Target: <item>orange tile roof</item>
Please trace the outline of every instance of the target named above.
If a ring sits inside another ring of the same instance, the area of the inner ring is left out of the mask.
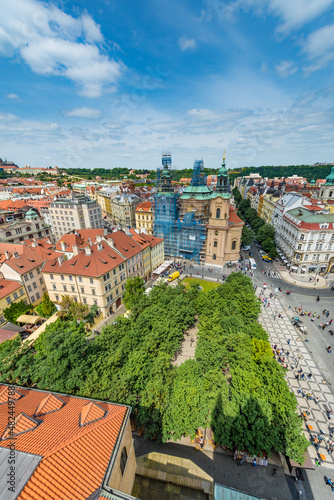
[[[80,426],[86,425],[94,421],[104,417],[106,412],[104,409],[94,402],[90,402],[85,405],[81,411],[80,416]]]
[[[26,240],[24,241],[25,245],[29,248],[45,261],[46,260],[52,260],[60,256],[59,252],[54,251],[54,246],[53,244],[49,242],[48,238],[45,239],[38,240]]]
[[[35,412],[50,393],[36,390],[18,387],[22,397],[15,401],[15,411],[18,416],[15,425],[15,433],[19,428],[21,433],[17,434],[15,441],[16,450],[36,455],[42,456],[42,459],[19,495],[19,500],[84,500],[100,487],[105,475],[112,453],[116,446],[126,418],[130,412],[129,407],[105,402],[97,402],[87,399],[60,394],[51,394],[65,403],[60,409],[35,417]],[[0,404],[0,435],[5,434],[8,421],[8,404]],[[82,412],[89,404],[93,405],[87,414],[96,417],[80,427],[80,416]],[[9,448],[12,441],[9,437],[0,441],[0,446]],[[7,386],[0,385],[0,391],[3,387],[7,392]],[[96,407],[102,409],[97,412]]]
[[[144,249],[150,246],[150,243],[145,240],[142,236],[142,235],[137,233],[134,229],[130,229],[130,233],[131,233],[133,239]]]
[[[24,286],[23,285],[23,284],[17,281],[5,279],[0,279],[0,299],[4,298],[5,297],[16,290]]]
[[[115,249],[123,255],[128,259],[138,254],[142,249],[131,237],[127,235],[122,231],[117,231],[110,234],[106,235],[106,240],[112,240],[114,244]]]
[[[138,212],[143,212],[141,211],[147,212],[151,212],[152,210],[152,203],[150,202],[143,202],[139,204],[138,204],[135,211]]]
[[[39,423],[35,418],[29,416],[22,412],[14,418],[14,425],[6,428],[6,429],[1,436],[2,440],[5,440],[14,436],[17,437],[19,434],[36,429]]]
[[[8,340],[15,338],[19,333],[15,331],[9,330],[2,328],[0,328],[0,344]]]
[[[60,265],[58,259],[52,260],[48,260],[43,267],[43,273],[54,273],[86,276],[93,277],[101,276],[126,261],[126,259],[113,249],[109,245],[106,241],[101,241],[102,250],[98,250],[98,244],[95,244],[90,247],[91,255],[86,254],[85,250],[79,251],[78,255],[74,255],[71,259],[64,261]]]
[[[154,237],[154,236],[142,233],[140,233],[140,236],[150,244],[151,248],[155,247],[158,244],[164,241],[164,239],[162,238]]]
[[[40,403],[37,408],[35,412],[35,416],[41,416],[51,412],[56,411],[60,409],[64,406],[65,402],[53,394],[49,393]]]
[[[240,224],[244,225],[244,222],[241,220],[232,206],[230,206],[229,209],[229,223],[236,224]]]
[[[103,236],[104,232],[103,228],[98,229],[84,229],[76,230],[75,233],[67,233],[62,236],[59,240],[56,245],[56,251],[62,251],[61,242],[64,242],[66,246],[66,251],[70,252],[72,251],[72,247],[75,243],[79,248],[84,248],[88,243],[89,238],[94,243],[96,239],[96,236]]]
[[[3,254],[6,250],[13,255],[15,252],[20,253],[18,257],[11,256],[10,259],[5,261],[2,265],[6,264],[10,267],[15,271],[21,275],[25,274],[25,273],[34,269],[38,266],[44,263],[45,259],[41,258],[38,254],[24,244],[20,244],[0,243],[0,253]]]

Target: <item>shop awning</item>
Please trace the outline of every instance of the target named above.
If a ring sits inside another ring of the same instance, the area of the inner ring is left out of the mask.
[[[20,323],[36,324],[38,321],[42,319],[40,316],[28,315],[21,315],[16,321]]]
[[[290,268],[293,269],[298,269],[298,266],[296,265],[294,265]]]

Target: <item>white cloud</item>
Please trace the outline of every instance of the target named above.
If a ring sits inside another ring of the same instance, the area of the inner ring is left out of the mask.
[[[309,66],[304,68],[305,73],[308,74],[326,67],[328,63],[334,59],[334,24],[323,27],[310,34],[306,40],[304,47],[304,51],[307,56],[312,62]]]
[[[267,13],[273,14],[280,18],[281,23],[278,27],[277,31],[281,33],[285,33],[290,31],[295,28],[299,28],[318,17],[331,7],[334,2],[333,0],[269,0],[265,2],[262,0],[236,0],[227,3],[223,0],[207,0],[207,4],[209,11],[214,10],[220,19],[224,20],[235,17],[236,13],[240,10],[247,12],[251,10],[258,16],[262,16]]]
[[[18,97],[20,96],[14,93],[10,93],[6,95],[6,98],[9,99],[17,101],[21,101],[20,97]]]
[[[293,62],[289,61],[281,61],[279,64],[275,65],[275,69],[278,74],[281,78],[285,78],[294,74],[297,70],[298,69]]]
[[[194,38],[191,38],[181,37],[178,42],[179,44],[180,50],[183,51],[196,48],[196,42]]]
[[[82,118],[95,119],[100,118],[102,112],[98,109],[83,107],[81,108],[75,108],[71,110],[67,110],[63,111],[63,114],[68,117],[75,117]]]
[[[99,27],[91,17],[85,14],[80,17],[75,18],[63,12],[55,6],[42,3],[36,0],[12,0],[2,7],[0,22],[0,54],[10,58],[19,56],[35,73],[43,75],[54,75],[66,77],[77,84],[79,94],[89,97],[99,97],[104,87],[114,87],[120,77],[124,66],[106,55],[102,50],[100,46],[104,39]]]

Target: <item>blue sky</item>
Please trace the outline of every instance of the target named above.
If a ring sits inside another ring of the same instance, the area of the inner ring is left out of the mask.
[[[206,167],[219,167],[224,149],[229,167],[334,162],[334,0],[186,0],[154,1],[112,0],[45,2],[37,0],[6,0],[1,3],[0,34],[0,140],[0,156],[14,161],[21,166],[104,167],[155,168],[160,165],[161,150],[171,150],[176,168],[190,168],[195,158],[203,158]]]

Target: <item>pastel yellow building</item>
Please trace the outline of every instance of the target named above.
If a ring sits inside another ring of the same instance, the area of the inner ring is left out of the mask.
[[[141,232],[145,232],[150,235],[153,235],[153,219],[152,202],[144,202],[137,205],[135,212],[135,220],[136,228]]]
[[[17,281],[0,278],[0,327],[2,327],[7,321],[3,315],[4,309],[9,308],[12,303],[17,303],[23,300],[27,305],[29,302],[23,284]]]

